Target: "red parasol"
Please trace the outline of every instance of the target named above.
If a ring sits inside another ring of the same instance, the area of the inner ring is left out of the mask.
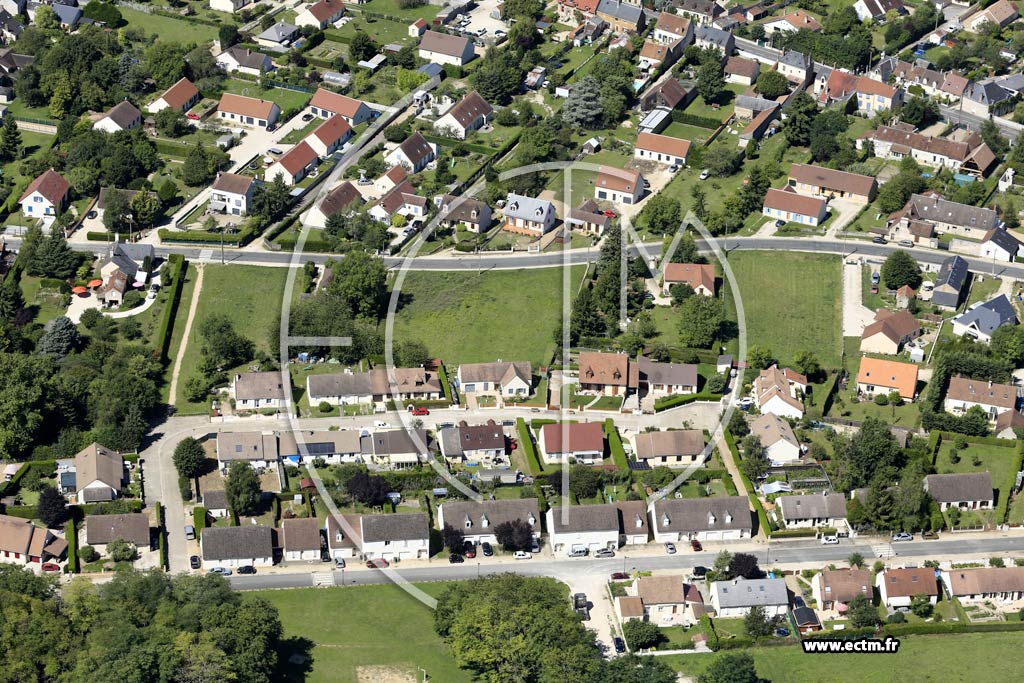
[[[91,288],[97,287],[101,285],[103,281],[100,279],[96,279],[89,281],[87,286]]]
[[[82,286],[77,286],[71,289],[72,293],[77,294],[83,294],[87,292],[88,291],[86,287]]]

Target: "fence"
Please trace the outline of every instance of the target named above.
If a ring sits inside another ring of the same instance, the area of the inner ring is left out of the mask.
[[[35,132],[55,135],[57,132],[57,123],[51,120],[14,116],[16,122],[19,129],[31,132]]]
[[[307,94],[314,94],[316,90],[304,87],[292,85],[276,81],[264,81],[267,86],[286,89]]]

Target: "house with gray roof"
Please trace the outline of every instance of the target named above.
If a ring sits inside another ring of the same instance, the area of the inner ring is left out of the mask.
[[[935,282],[931,302],[935,305],[946,308],[954,309],[958,306],[962,291],[969,274],[967,261],[959,256],[953,256],[942,262]]]
[[[259,45],[270,48],[286,48],[290,43],[298,34],[298,27],[284,21],[279,21],[274,24],[256,36],[256,41]]]
[[[702,430],[694,429],[676,429],[667,431],[650,431],[637,434],[634,438],[634,450],[636,461],[646,463],[651,467],[661,466],[672,467],[684,467],[705,461],[705,442]]]
[[[962,313],[952,318],[953,333],[958,336],[966,336],[987,343],[991,341],[992,334],[999,328],[1005,325],[1012,325],[1017,323],[1016,312],[1006,295],[1002,294],[988,301],[975,303]]]
[[[150,539],[150,527],[148,515],[141,513],[126,513],[128,514],[87,515],[85,519],[85,542],[95,548],[101,553],[106,553],[106,546],[115,540],[122,540],[132,544],[141,550],[148,550]]]
[[[745,617],[754,606],[763,607],[768,618],[785,615],[789,605],[789,595],[784,578],[770,578],[748,580],[741,578],[728,581],[718,581],[711,584],[711,603],[717,617],[722,618]]]
[[[536,237],[540,237],[553,229],[557,218],[555,207],[552,202],[513,193],[509,193],[503,210],[504,222],[502,229],[511,232]]]
[[[113,107],[102,117],[94,123],[93,128],[109,133],[115,133],[134,129],[140,127],[143,122],[142,112],[131,103],[124,100]],[[54,5],[55,8],[62,5]]]
[[[283,431],[279,435],[279,451],[282,461],[296,465],[309,464],[321,459],[328,464],[337,464],[361,461],[362,452],[360,431],[356,429]]]
[[[361,549],[362,554],[371,559],[397,560],[424,559],[429,556],[429,543],[430,529],[427,515],[423,513],[401,514],[362,515],[360,519]]]
[[[994,498],[992,482],[990,472],[939,474],[925,476],[924,487],[943,511],[955,507],[961,509],[991,509],[994,504]]]
[[[643,7],[639,4],[623,0],[599,0],[596,11],[597,16],[606,21],[616,33],[626,31],[639,32],[643,31],[646,25],[646,18]]]
[[[783,74],[790,82],[801,85],[808,83],[814,77],[814,63],[810,56],[794,50],[786,50],[779,58],[775,66],[776,70]]]
[[[650,396],[663,396],[696,393],[698,389],[698,370],[697,365],[691,364],[660,362],[653,361],[645,357],[640,357],[637,362],[639,377],[639,388],[647,391]]]
[[[1013,106],[1017,93],[1004,87],[998,81],[991,80],[983,82],[977,82],[968,86],[961,101],[963,111],[985,117],[1004,113]]]
[[[720,50],[726,58],[730,56],[734,50],[735,44],[735,39],[730,32],[707,25],[702,25],[697,27],[695,34],[695,45],[702,48],[714,48]]]
[[[701,541],[734,540],[752,537],[753,521],[749,500],[744,496],[687,499],[663,498],[656,502],[651,513],[651,520],[655,541],[659,543],[697,540]]]
[[[245,462],[257,469],[264,469],[276,465],[279,456],[277,437],[275,433],[245,432],[218,432],[216,439],[216,450],[219,469],[226,470],[232,462],[239,461]]]
[[[501,427],[493,420],[489,420],[484,425],[470,425],[465,421],[460,421],[458,426],[443,428],[437,432],[442,454],[449,463],[467,463],[491,467],[508,463],[505,457],[505,435]]]
[[[202,531],[200,541],[202,559],[205,567],[210,568],[216,566],[234,568],[247,565],[258,566],[272,566],[274,562],[274,533],[271,527],[260,525],[244,525],[246,526],[208,527]]]
[[[575,549],[585,548],[591,552],[606,548],[615,549],[625,545],[638,545],[647,543],[649,534],[646,510],[642,501],[618,501],[620,502],[594,505],[578,505],[550,508],[546,514],[546,526],[553,552],[569,552]]]
[[[1012,263],[1021,251],[1021,242],[1005,229],[996,227],[990,230],[985,235],[979,248],[979,255],[983,258]]]
[[[487,542],[493,544],[497,543],[494,530],[499,524],[520,520],[526,522],[532,529],[534,538],[539,539],[541,532],[541,520],[537,498],[524,498],[520,499],[477,501],[459,501],[445,502],[438,507],[438,525],[442,530],[447,524],[463,532],[466,541],[476,544]]]
[[[421,454],[421,446],[429,448],[427,433],[422,429],[415,430],[416,440],[407,430],[387,430],[375,431],[372,435],[361,436],[361,451],[363,461],[379,468],[397,468],[414,466],[419,463]],[[422,452],[423,458],[429,457],[429,452]]]
[[[816,528],[825,527],[834,528],[844,532],[849,531],[846,519],[846,505],[845,498],[842,494],[831,491],[825,491],[819,494],[789,495],[779,497],[776,502],[781,509],[786,528]]]
[[[232,382],[232,394],[235,400],[235,410],[258,410],[266,408],[280,409],[286,406],[286,391],[290,391],[290,385],[286,388],[280,371],[270,371],[266,372],[256,372],[236,373]]]
[[[73,28],[82,21],[83,12],[78,6],[71,6],[54,2],[51,6],[62,28],[68,29]]]
[[[202,503],[208,514],[217,518],[224,518],[228,516],[229,508],[225,489],[212,489],[202,491]]]
[[[528,361],[500,361],[485,363],[460,364],[456,373],[457,384],[463,394],[492,392],[505,396],[514,397],[518,396],[525,397],[531,393],[532,385],[532,364]]]

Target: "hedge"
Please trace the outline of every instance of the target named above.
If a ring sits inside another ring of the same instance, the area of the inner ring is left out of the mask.
[[[166,242],[189,243],[197,243],[208,244],[212,243],[236,246],[243,240],[243,233],[228,235],[220,233],[212,233],[200,231],[178,231],[162,228],[158,230],[160,240]]]
[[[320,239],[310,238],[305,241],[303,248],[303,252],[324,253],[332,253],[334,249],[333,243]],[[279,245],[285,251],[293,251],[298,241],[298,235],[285,235],[277,238],[275,243]]]
[[[77,528],[74,520],[70,519],[65,528],[65,535],[68,546],[67,551],[67,560],[66,571],[69,573],[78,573],[80,569],[78,555],[78,549]]]
[[[445,398],[449,405],[453,405],[455,402],[453,398],[450,384],[445,367],[442,363],[438,368],[438,375],[441,382]]]
[[[67,281],[55,278],[48,278],[44,277],[39,280],[40,288],[47,289],[55,289],[63,293],[70,293],[71,288]]]
[[[11,495],[17,491],[20,485],[20,481],[31,467],[31,463],[25,463],[15,474],[10,481],[0,483],[0,495],[4,496]]]
[[[814,528],[797,528],[793,529],[787,529],[774,531],[770,534],[774,538],[794,538],[813,537],[817,535],[818,530]]]
[[[37,506],[27,505],[21,505],[17,506],[6,506],[3,512],[7,515],[24,519],[33,519],[37,517]]]
[[[158,536],[158,545],[161,568],[165,570],[169,568],[166,541],[166,533],[164,527],[163,513],[162,506],[159,501],[155,501],[156,521],[156,529]]]
[[[197,539],[201,539],[201,531],[207,527],[207,512],[205,506],[196,506],[193,510],[194,525]]]
[[[107,242],[111,240],[111,233],[107,232],[97,231],[87,231],[86,236],[87,240],[92,241],[98,241]]]
[[[750,480],[740,468],[739,473],[746,490],[748,498],[750,499],[758,518],[759,524],[764,531],[766,537],[770,538],[775,529],[770,522]],[[725,430],[724,437],[728,446],[734,462],[739,470],[739,464],[741,460],[736,446],[735,439],[729,430]]]
[[[167,268],[173,268],[171,290],[167,304],[162,314],[157,332],[157,340],[156,349],[161,361],[166,361],[169,348],[173,323],[180,300],[185,277],[187,273],[187,265],[182,254],[171,254],[168,258]]]
[[[656,399],[654,405],[655,412],[659,412],[664,410],[698,401],[709,401],[713,402],[721,400],[722,395],[718,394],[702,392],[692,394],[671,396]]]
[[[543,473],[543,467],[539,459],[529,430],[524,419],[520,417],[517,420],[517,429],[519,436],[519,447],[524,451],[528,467],[531,475],[538,476]]]
[[[608,442],[609,448],[613,462],[619,468],[628,472],[629,466],[620,436],[616,430],[614,422],[611,418],[607,418],[603,424],[605,436]]]
[[[142,512],[143,506],[142,501],[138,499],[130,499],[120,498],[110,502],[71,506],[72,509],[78,511],[82,517],[94,514],[120,514],[122,510],[127,510],[132,513]],[[117,512],[107,512],[106,507],[116,504]]]
[[[705,117],[692,114],[688,114],[682,111],[672,110],[672,117],[673,121],[681,123],[709,129],[717,129],[722,125],[722,121],[709,117]]]
[[[1011,496],[1008,491],[1000,491],[1001,497],[996,517],[997,523],[1007,524],[1009,515],[1009,505]],[[1024,442],[1016,442],[1017,446],[1016,452],[1014,456],[1012,472],[1018,472],[1024,469]]]

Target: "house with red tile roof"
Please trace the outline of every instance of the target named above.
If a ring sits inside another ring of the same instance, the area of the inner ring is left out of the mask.
[[[318,117],[328,119],[337,114],[341,115],[350,126],[356,126],[373,117],[373,111],[365,102],[339,94],[320,87],[314,94],[309,103],[311,113]]]
[[[55,216],[61,212],[67,203],[70,185],[61,175],[52,169],[49,169],[32,181],[23,193],[19,200],[24,214],[27,218],[42,218],[48,216]]]
[[[244,125],[266,128],[276,123],[281,113],[279,106],[271,101],[243,96],[230,93],[223,93],[219,102],[217,115],[219,119]]]
[[[634,149],[634,157],[637,159],[651,161],[666,165],[684,166],[690,150],[691,141],[659,134],[639,132]]]
[[[295,25],[299,27],[309,26],[322,30],[342,17],[345,12],[345,6],[343,0],[320,0],[296,16]]]
[[[315,129],[307,136],[305,140],[321,158],[326,157],[338,150],[353,136],[352,128],[342,115],[338,114],[330,118]]]
[[[186,112],[200,100],[201,96],[195,85],[188,78],[182,78],[168,89],[158,98],[147,106],[147,110],[151,113],[155,113],[167,108],[173,109],[180,112]]]
[[[827,214],[827,205],[825,200],[817,197],[811,197],[798,194],[791,186],[783,189],[772,188],[767,191],[763,205],[763,215],[787,222],[796,222],[804,225],[817,226],[824,221]]]
[[[318,154],[308,142],[304,141],[291,148],[266,170],[265,177],[266,182],[273,182],[279,175],[287,185],[294,185],[301,181],[318,163]]]

